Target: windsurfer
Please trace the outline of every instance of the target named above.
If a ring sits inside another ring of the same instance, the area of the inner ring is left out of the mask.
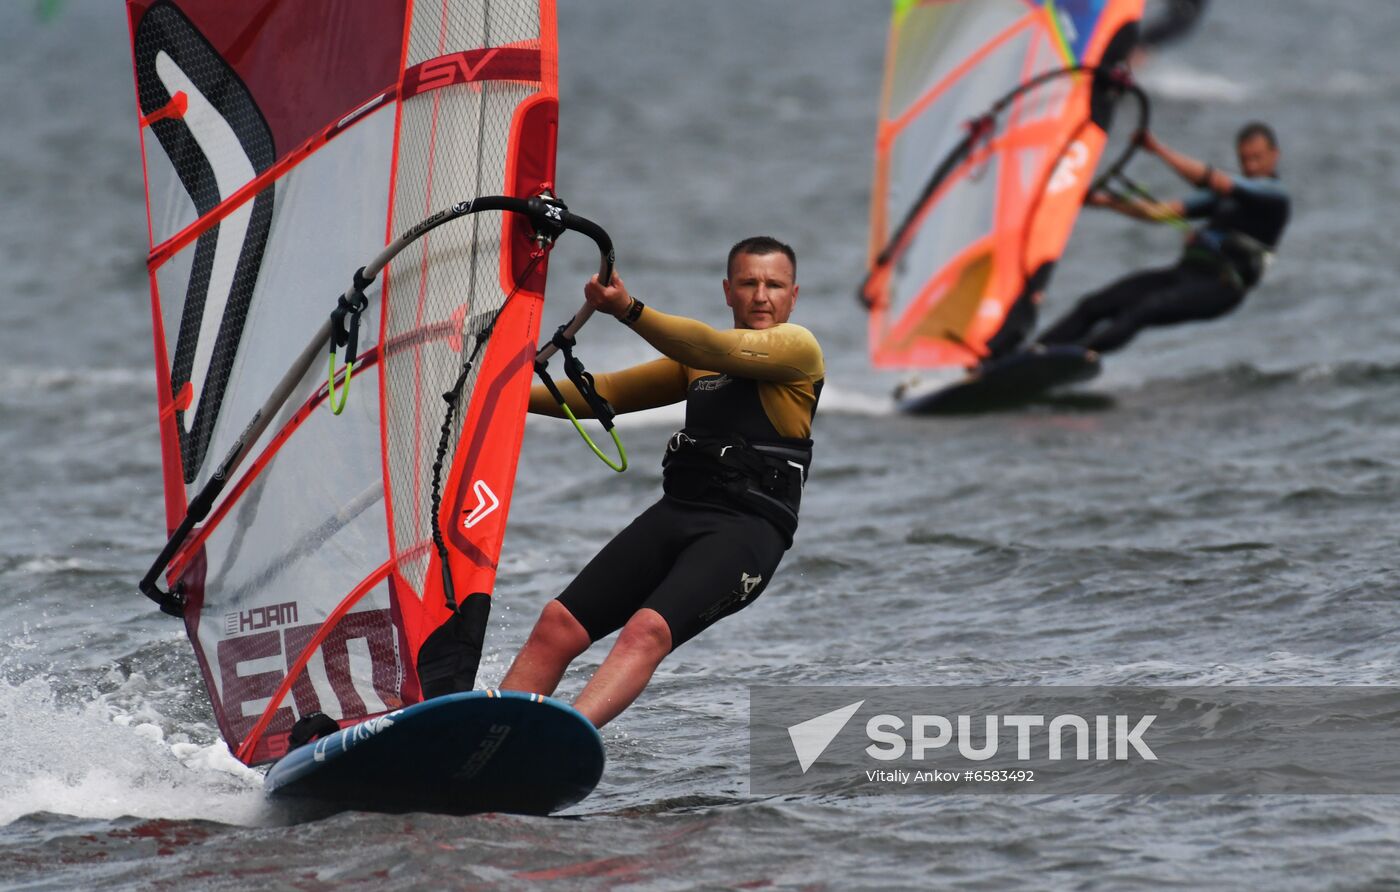
[[[1174,266],[1136,273],[1082,299],[1075,308],[1040,337],[1043,344],[1075,344],[1100,353],[1120,349],[1144,328],[1218,318],[1236,309],[1259,280],[1288,223],[1291,201],[1277,174],[1280,152],[1275,134],[1268,125],[1253,121],[1240,130],[1235,143],[1242,175],[1232,175],[1173,150],[1146,131],[1140,137],[1143,146],[1184,179],[1198,186],[1198,191],[1181,200],[1160,202],[1144,197],[1125,197],[1097,191],[1088,198],[1091,205],[1112,209],[1131,217],[1155,222],[1205,217],[1208,222],[1191,233],[1182,257]]]
[[[551,695],[571,661],[597,641],[621,628],[615,645],[573,705],[599,727],[631,705],[667,654],[712,624],[748,606],[764,590],[792,539],[811,454],[810,430],[825,375],[821,348],[809,330],[788,321],[798,297],[795,254],[789,246],[765,236],[741,240],[730,252],[723,289],[735,326],[723,332],[692,319],[664,314],[631,296],[619,276],[606,285],[595,276],[585,287],[585,298],[598,310],[615,316],[662,353],[664,358],[596,378],[596,390],[620,413],[685,401],[686,426],[671,437],[663,463],[664,495],[605,546],[556,600],[547,604],[500,688]],[[560,417],[562,411],[542,384],[531,393],[530,412]],[[573,412],[582,417],[589,408],[571,383],[557,382]]]

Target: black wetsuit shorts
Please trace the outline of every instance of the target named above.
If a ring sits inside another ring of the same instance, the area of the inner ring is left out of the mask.
[[[716,505],[689,502],[665,496],[619,533],[596,555],[557,599],[582,624],[594,642],[621,628],[639,609],[650,608],[660,614],[669,626],[674,649],[720,619],[749,606],[767,586],[787,547],[785,537],[771,522],[755,514]]]

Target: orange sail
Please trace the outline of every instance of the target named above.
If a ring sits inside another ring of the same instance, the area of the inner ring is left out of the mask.
[[[1109,124],[1122,97],[1132,95],[1146,114],[1145,97],[1125,80],[1123,65],[1135,43],[1144,0],[897,0],[894,7],[876,148],[868,272],[859,295],[870,311],[869,348],[873,364],[884,367],[966,366],[988,356],[1009,333],[1021,307],[1035,305],[1064,249],[1107,147]]]

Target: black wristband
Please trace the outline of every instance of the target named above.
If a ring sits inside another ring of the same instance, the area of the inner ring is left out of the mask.
[[[1215,169],[1212,165],[1207,164],[1201,177],[1197,184],[1201,188],[1210,188],[1210,184],[1212,180]]]
[[[617,317],[619,321],[626,325],[630,326],[634,324],[640,316],[645,306],[643,302],[632,296],[630,306],[625,313]]]

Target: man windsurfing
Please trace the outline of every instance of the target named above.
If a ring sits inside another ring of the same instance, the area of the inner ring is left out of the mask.
[[[1172,150],[1146,131],[1139,137],[1143,148],[1199,189],[1187,198],[1168,202],[1096,192],[1089,197],[1089,204],[1117,211],[1131,217],[1156,222],[1207,219],[1206,223],[1192,232],[1180,259],[1174,266],[1135,273],[1081,300],[1073,310],[1043,333],[1039,340],[1046,345],[1074,344],[1099,353],[1120,349],[1144,328],[1220,318],[1237,308],[1260,279],[1288,223],[1291,199],[1277,175],[1280,151],[1274,131],[1266,124],[1252,121],[1238,132],[1236,144],[1241,175],[1232,175]]]
[[[735,327],[722,332],[692,319],[664,314],[631,296],[619,276],[606,285],[595,276],[584,289],[589,304],[618,318],[663,354],[663,358],[595,379],[596,390],[619,414],[685,401],[686,426],[671,437],[663,461],[663,496],[605,546],[558,598],[547,604],[500,688],[552,695],[569,663],[597,641],[621,628],[616,644],[573,705],[598,728],[634,702],[666,655],[712,624],[748,606],[764,590],[791,542],[811,457],[810,430],[825,375],[821,346],[807,329],[788,321],[798,296],[795,253],[789,246],[767,236],[742,240],[731,249],[723,288]],[[531,391],[530,412],[561,417],[561,408],[543,384]],[[570,382],[556,384],[577,416],[590,412],[587,403]]]

